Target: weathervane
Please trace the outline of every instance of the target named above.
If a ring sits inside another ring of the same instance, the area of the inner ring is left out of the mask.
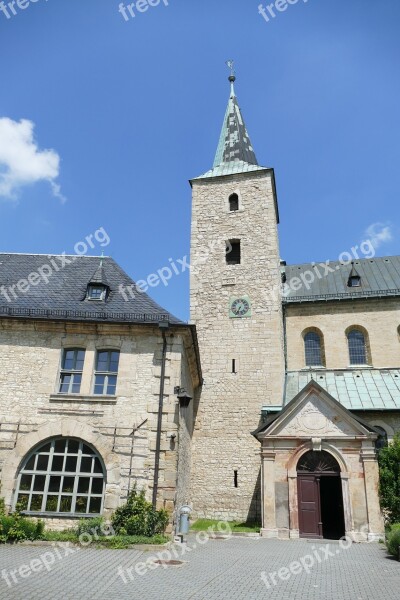
[[[228,60],[227,62],[226,60],[226,65],[227,65],[231,72],[231,77],[235,77],[234,62],[233,60]]]

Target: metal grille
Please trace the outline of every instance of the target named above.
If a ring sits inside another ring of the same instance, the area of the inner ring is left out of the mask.
[[[308,451],[300,460],[297,467],[297,471],[314,473],[313,472],[323,473],[332,472],[336,473],[340,471],[340,466],[334,457],[325,451]]]
[[[323,366],[321,348],[321,339],[320,335],[314,332],[310,332],[305,335],[304,339],[305,349],[305,356],[306,366]]]
[[[366,347],[364,334],[358,330],[353,330],[349,332],[348,337],[349,352],[350,362],[351,365],[366,365],[367,363]]]

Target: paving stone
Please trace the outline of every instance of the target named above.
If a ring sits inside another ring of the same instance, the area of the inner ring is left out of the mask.
[[[135,598],[149,600],[254,600],[262,598],[275,600],[375,600],[378,596],[389,600],[398,600],[400,583],[400,563],[388,557],[383,544],[355,544],[346,550],[336,543],[315,544],[304,541],[286,541],[245,538],[234,538],[223,540],[210,540],[202,545],[194,536],[190,538],[186,554],[179,547],[171,558],[184,561],[183,566],[151,569],[141,565],[156,555],[153,551],[115,550],[85,548],[66,555],[63,548],[58,553],[52,548],[12,546],[0,546],[0,564],[2,573],[17,569],[35,559],[41,560],[45,552],[54,552],[54,564],[47,570],[31,574],[22,579],[18,573],[14,574],[18,580],[9,587],[4,579],[0,579],[0,600],[19,600],[27,598],[31,600],[120,600]],[[277,574],[282,568],[290,569],[295,561],[311,564],[312,556],[315,563],[307,570],[295,575],[289,571],[281,571],[286,580],[281,580]],[[136,565],[139,571],[142,567],[146,572],[140,576],[135,570]],[[260,579],[263,571],[268,584]],[[132,581],[127,571],[131,567]]]

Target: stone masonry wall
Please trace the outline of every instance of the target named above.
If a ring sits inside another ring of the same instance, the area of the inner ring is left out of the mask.
[[[250,434],[259,424],[262,404],[281,404],[284,374],[283,341],[281,303],[279,295],[280,279],[278,238],[271,172],[243,174],[193,182],[192,234],[191,245],[191,320],[197,327],[204,378],[204,384],[195,409],[195,427],[193,441],[192,499],[196,516],[237,519],[259,518],[261,506],[260,481],[260,445]],[[238,298],[244,295],[250,297],[252,314],[250,318],[229,318],[230,297]],[[241,239],[241,265],[226,265],[225,242],[231,239]],[[233,192],[239,195],[239,212],[229,212],[229,197]],[[232,373],[232,359],[236,360],[237,373]],[[234,471],[237,471],[238,487],[234,485]]]
[[[128,485],[136,482],[139,488],[144,487],[151,499],[154,465],[162,344],[161,332],[156,327],[148,326],[72,324],[9,320],[0,320],[0,476],[3,484],[1,493],[10,507],[12,500],[12,494],[19,464],[30,449],[29,440],[41,441],[40,432],[44,431],[47,437],[62,435],[66,431],[91,437],[104,460],[113,484],[107,487],[105,503],[106,513],[112,512],[127,495]],[[179,408],[173,387],[185,385],[190,393],[193,389],[193,365],[189,365],[185,347],[186,341],[181,333],[170,329],[167,333],[168,341],[159,488],[159,505],[173,512],[177,481],[177,445],[171,442],[179,431]],[[119,349],[121,353],[116,398],[99,398],[92,395],[95,352],[100,348]],[[80,397],[57,395],[62,349],[66,347],[86,347],[86,352]],[[129,481],[131,452],[133,452],[132,473]],[[134,435],[133,450],[131,432],[142,424]]]
[[[400,348],[398,328],[400,323],[400,304],[398,299],[385,298],[352,301],[296,304],[286,306],[286,321],[288,356],[288,371],[305,368],[304,343],[302,334],[306,329],[314,327],[320,329],[324,336],[326,364],[327,369],[344,369],[349,367],[349,356],[346,335],[346,331],[349,327],[357,325],[362,327],[368,332],[370,352],[372,361],[371,366],[378,368],[400,368]]]

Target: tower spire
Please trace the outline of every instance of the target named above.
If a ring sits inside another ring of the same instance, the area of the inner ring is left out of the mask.
[[[229,75],[229,80],[231,84],[231,97],[232,99],[235,95],[234,84],[236,80],[235,72],[234,67],[234,61],[229,59],[226,63],[231,72],[230,77]]]
[[[259,165],[245,125],[237,99],[234,86],[236,77],[233,60],[228,60],[226,64],[230,70],[229,83],[230,81],[230,94],[213,166],[211,170],[196,179],[227,175],[262,170],[266,168]]]

